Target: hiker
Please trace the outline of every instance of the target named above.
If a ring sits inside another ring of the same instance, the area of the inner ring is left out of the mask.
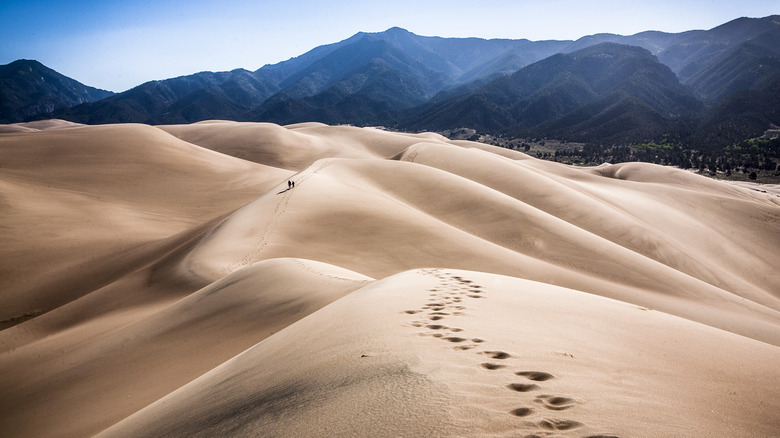
[[[295,187],[295,183],[293,180],[292,183],[291,187],[294,188]]]
[[[290,180],[288,180],[288,188],[289,190],[292,186],[292,184]]]

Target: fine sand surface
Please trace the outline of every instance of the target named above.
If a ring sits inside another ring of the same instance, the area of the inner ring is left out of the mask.
[[[157,127],[137,124],[86,126],[55,120],[0,127],[0,437],[373,436],[780,437],[780,196],[717,181],[670,168],[636,162],[583,168],[542,161],[514,151],[427,134],[393,133],[378,129],[308,123],[287,126],[219,121]]]

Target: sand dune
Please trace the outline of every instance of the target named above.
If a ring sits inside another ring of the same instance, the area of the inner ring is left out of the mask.
[[[0,133],[32,132],[35,132],[47,130],[69,128],[83,126],[82,124],[58,119],[52,119],[48,120],[44,120],[29,122],[9,124],[7,125],[0,125]]]
[[[3,204],[3,264],[0,268],[0,277],[5,279],[4,292],[0,300],[0,322],[28,313],[39,314],[52,309],[109,282],[135,263],[136,255],[148,245],[212,218],[220,216],[249,201],[289,173],[281,170],[225,156],[178,140],[161,130],[146,125],[118,125],[85,127],[3,135],[0,160],[3,164],[0,180]]]
[[[373,128],[359,128],[348,126],[329,126],[319,123],[305,123],[283,126],[267,123],[246,123],[226,121],[207,121],[186,125],[168,125],[158,127],[181,139],[224,154],[275,167],[300,171],[322,158],[390,158],[407,147],[423,140],[437,140],[443,143],[447,140],[436,134],[407,134],[393,133]]]
[[[167,306],[160,306],[154,310],[125,308],[119,310],[130,315],[110,315],[111,319],[124,318],[125,324],[116,328],[102,318],[84,322],[80,325],[5,353],[0,365],[0,374],[20,377],[6,383],[4,392],[16,395],[12,399],[2,398],[2,410],[16,412],[13,423],[4,428],[4,433],[41,436],[81,436],[89,434],[158,399],[270,335],[365,284],[371,278],[316,262],[293,259],[277,259],[259,263],[228,276]],[[41,412],[46,412],[46,422],[35,421]]]
[[[776,431],[780,403],[769,389],[777,386],[778,349],[772,346],[644,308],[526,280],[481,273],[444,269],[426,269],[399,274],[368,286],[303,319],[101,434],[105,436],[470,436],[482,433],[494,436],[520,436],[561,431],[583,436],[769,436]]]
[[[780,268],[780,197],[663,167],[635,162],[584,169],[538,160],[514,151],[427,134],[400,134],[377,129],[311,123],[287,126],[219,121],[167,126],[125,125],[83,126],[59,120],[0,126],[0,277],[3,287],[0,302],[0,428],[5,436],[337,436],[772,436],[780,427]]]

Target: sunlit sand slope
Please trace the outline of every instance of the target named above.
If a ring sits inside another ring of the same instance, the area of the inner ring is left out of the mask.
[[[283,126],[267,123],[245,123],[225,121],[206,121],[187,125],[168,125],[158,127],[177,137],[194,144],[232,156],[271,166],[299,171],[307,167],[318,159],[338,157],[345,158],[389,158],[411,145],[424,140],[444,143],[448,141],[439,135],[430,133],[416,134],[393,133],[373,128],[360,128],[348,126],[329,126],[318,123],[305,123]]]
[[[588,171],[576,169],[562,175],[533,168],[524,160],[514,161],[482,151],[437,144],[417,144],[397,160],[323,159],[295,176],[296,188],[288,191],[285,184],[236,211],[183,256],[181,267],[211,281],[256,261],[276,257],[302,257],[322,261],[381,278],[403,269],[440,265],[506,274],[569,287],[655,308],[779,345],[778,324],[780,274],[772,261],[780,246],[777,218],[778,202],[773,198],[718,183],[716,187],[677,184],[673,170],[668,184],[629,181],[603,176],[612,169]],[[728,221],[739,223],[736,230],[724,231]],[[651,170],[664,173],[669,170],[657,167]]]
[[[3,210],[0,232],[3,242],[0,276],[3,280],[3,293],[0,297],[0,321],[39,314],[65,303],[111,281],[136,264],[147,250],[141,246],[154,242],[228,212],[261,194],[271,185],[288,175],[285,171],[233,158],[183,142],[156,128],[144,125],[115,125],[53,129],[37,132],[0,135],[0,198]]]
[[[109,429],[100,437],[217,436],[547,436],[552,433],[568,436],[771,436],[780,424],[780,402],[770,388],[777,389],[779,352],[776,347],[648,309],[535,282],[490,274],[444,269],[425,269],[400,274],[363,288],[281,331],[207,374]]]
[[[537,160],[515,151],[428,134],[404,134],[375,129],[310,123],[287,126],[219,121],[156,127],[136,124],[85,126],[59,121],[0,126],[0,435],[13,437],[190,436],[770,436],[780,429],[780,197],[663,167],[635,162],[584,168]]]
[[[107,317],[125,322],[119,327],[112,327],[112,321],[91,318],[72,328],[4,353],[0,358],[0,374],[8,378],[0,392],[4,434],[12,436],[88,436],[163,396],[288,325],[371,281],[369,277],[317,262],[295,259],[276,259],[259,263],[230,275],[167,306],[159,306],[150,312],[128,306]],[[47,421],[37,421],[43,414]]]

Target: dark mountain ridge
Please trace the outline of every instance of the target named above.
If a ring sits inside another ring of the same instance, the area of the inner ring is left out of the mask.
[[[712,59],[708,68],[699,72],[686,82],[706,103],[713,103],[725,97],[742,90],[754,90],[766,87],[775,79],[780,76],[780,26],[775,26],[768,30],[745,41],[723,52]]]
[[[335,95],[347,96],[371,92],[349,100],[355,102],[366,102],[372,105],[383,96],[392,96],[395,101],[377,103],[396,110],[420,104],[440,91],[475,80],[499,76],[555,53],[569,43],[565,41],[489,40],[474,38],[448,38],[419,36],[400,28],[392,28],[384,32],[374,33],[361,32],[341,42],[318,47],[298,57],[273,65],[267,65],[254,72],[244,72],[243,85],[233,87],[229,92],[220,84],[234,79],[236,71],[214,73],[208,72],[142,84],[98,105],[84,105],[59,113],[57,117],[89,123],[133,122],[154,123],[193,122],[202,120],[194,115],[246,120],[281,121],[291,108],[302,108],[301,116],[311,114],[311,108],[321,113],[333,113],[332,109],[320,108],[325,103],[332,104]],[[189,111],[185,114],[180,112],[181,104],[175,105],[178,100],[187,100]],[[204,108],[197,108],[196,95],[205,95]],[[363,113],[360,109],[354,110],[343,105],[350,113]],[[187,96],[196,89],[203,89],[194,96]],[[285,100],[302,100],[282,105]],[[398,83],[404,83],[399,92]],[[323,93],[320,98],[311,97]]]
[[[780,14],[756,19],[750,18],[739,18],[714,28],[704,33],[697,33],[663,50],[658,56],[661,61],[669,66],[678,76],[683,83],[687,83],[690,79],[709,67],[712,62],[719,56],[730,49],[739,45],[759,35],[777,28],[780,24]]]
[[[18,60],[9,64],[0,66],[0,123],[10,123],[17,122],[34,117],[46,117],[57,110],[86,102],[96,101],[112,95],[110,91],[102,90],[84,85],[53,70],[34,60]]]
[[[761,18],[740,18],[712,29],[672,33],[649,31],[627,36],[604,34],[587,36],[575,41],[541,41],[418,36],[399,27],[376,33],[361,32],[339,42],[315,48],[295,58],[253,71],[206,72],[142,84],[132,89],[96,101],[94,96],[80,98],[55,112],[17,112],[5,121],[56,117],[84,123],[142,122],[151,124],[188,123],[209,119],[224,119],[289,123],[308,121],[387,126],[399,129],[439,130],[465,127],[489,134],[559,138],[598,144],[627,144],[665,137],[702,145],[704,137],[718,148],[745,136],[758,136],[780,121],[772,108],[780,70],[780,15]],[[40,107],[47,104],[30,92],[27,99]],[[2,104],[19,109],[15,101],[6,98]],[[711,135],[713,128],[722,134]]]
[[[126,91],[96,102],[87,103],[63,110],[57,113],[57,117],[82,123],[95,124],[136,122],[153,124],[174,123],[187,123],[214,118],[225,119],[234,119],[254,107],[258,101],[262,102],[279,89],[276,82],[261,75],[241,69],[228,72],[203,72],[192,75],[157,81],[151,81]]]
[[[634,141],[638,135],[647,136],[657,135],[670,125],[664,121],[693,114],[701,109],[701,104],[686,87],[681,85],[672,71],[661,63],[648,51],[642,48],[611,43],[603,43],[568,54],[557,54],[528,66],[511,75],[501,77],[465,95],[423,108],[401,125],[413,129],[431,128],[439,130],[460,128],[463,119],[470,120],[468,126],[481,131],[523,136],[537,136],[542,134],[567,137],[576,141],[590,141],[596,137],[604,141]],[[635,111],[642,116],[636,121],[642,128],[627,137],[599,120],[607,111],[613,111],[616,106],[622,108],[621,120]]]

